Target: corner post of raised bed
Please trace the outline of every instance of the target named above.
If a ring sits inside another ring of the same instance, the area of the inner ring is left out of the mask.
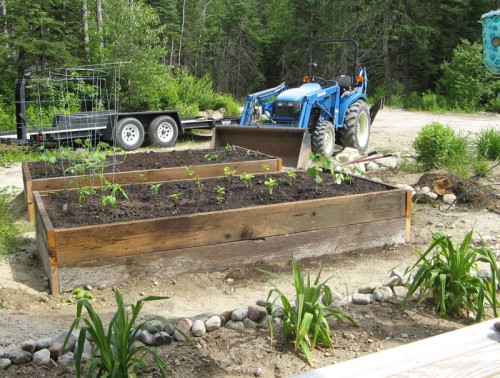
[[[22,172],[24,188],[24,196],[28,211],[29,221],[30,223],[34,223],[35,213],[34,215],[33,199],[32,178],[29,170],[27,162],[22,162]]]
[[[406,193],[406,215],[405,213],[406,221],[405,244],[406,243],[410,243],[411,241],[411,235],[410,231],[411,225],[412,202],[413,194],[411,190],[407,190]]]

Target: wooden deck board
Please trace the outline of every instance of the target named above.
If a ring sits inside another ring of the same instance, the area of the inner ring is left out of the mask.
[[[465,377],[478,378],[500,376],[500,332],[493,330],[493,323],[500,320],[498,318],[415,342],[330,366],[325,367],[294,376],[294,378],[359,377],[454,377]]]

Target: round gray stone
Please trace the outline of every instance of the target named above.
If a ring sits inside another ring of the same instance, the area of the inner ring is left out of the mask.
[[[206,330],[205,323],[201,320],[197,320],[195,321],[194,321],[192,326],[191,329],[192,334],[196,337],[200,337],[206,334]]]
[[[237,331],[243,331],[244,327],[244,325],[242,321],[237,321],[229,320],[225,325],[226,328]]]
[[[41,349],[33,354],[32,359],[34,364],[37,365],[45,365],[49,364],[51,359],[50,356],[50,351],[47,349]]]
[[[245,318],[246,318],[248,313],[247,309],[238,309],[234,311],[233,312],[231,316],[231,320],[236,321],[241,321]]]
[[[207,332],[211,332],[216,330],[220,328],[222,323],[221,320],[220,316],[216,315],[215,315],[206,320],[205,325],[206,330]]]
[[[3,370],[10,366],[12,363],[10,359],[6,358],[0,358],[0,370]]]

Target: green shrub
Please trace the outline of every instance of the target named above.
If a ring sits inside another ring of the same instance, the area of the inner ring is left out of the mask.
[[[348,321],[354,325],[358,326],[359,324],[355,319],[339,310],[331,308],[332,300],[332,293],[330,288],[325,284],[333,277],[331,277],[320,283],[321,269],[313,283],[308,273],[306,282],[299,263],[296,263],[292,255],[291,260],[292,265],[293,285],[295,289],[296,295],[292,302],[280,289],[273,284],[274,288],[270,290],[268,297],[268,302],[273,295],[277,293],[277,296],[271,305],[273,309],[282,308],[284,313],[283,326],[283,330],[285,338],[294,340],[294,348],[296,353],[300,349],[303,353],[308,363],[312,366],[312,358],[311,351],[315,348],[317,344],[321,344],[326,347],[332,347],[333,343],[330,336],[330,330],[327,318],[334,317],[339,320]],[[264,270],[258,269],[258,270],[282,281],[286,281],[283,277],[274,273]],[[279,298],[280,305],[277,303]],[[323,296],[323,303],[321,300]]]
[[[464,311],[475,313],[477,323],[481,321],[485,314],[485,301],[491,304],[495,317],[498,317],[496,294],[496,289],[498,282],[498,269],[495,257],[491,249],[483,247],[479,248],[470,247],[473,234],[472,229],[465,237],[461,244],[456,243],[443,233],[439,232],[434,234],[432,243],[424,253],[418,251],[419,259],[406,273],[416,272],[411,284],[407,295],[401,304],[403,308],[416,292],[420,290],[420,301],[429,298],[434,301],[435,307],[441,316],[446,316],[447,314],[462,315]],[[491,273],[491,280],[484,278],[477,275],[477,262],[489,263]]]
[[[467,171],[467,167],[470,161],[470,143],[468,138],[461,135],[456,135],[453,130],[437,122],[434,122],[423,127],[413,144],[417,154],[416,159],[417,164],[424,170],[430,170],[439,168],[443,168],[455,173],[462,175],[466,175]]]
[[[117,310],[109,323],[107,333],[100,317],[95,311],[89,301],[85,299],[78,301],[76,317],[71,326],[62,349],[64,350],[72,332],[82,321],[84,325],[80,330],[75,358],[77,378],[81,376],[82,355],[87,332],[95,344],[94,350],[88,366],[87,377],[108,377],[120,378],[125,377],[136,377],[140,368],[147,365],[145,358],[150,355],[158,367],[162,376],[166,376],[167,369],[172,370],[158,354],[154,347],[133,344],[136,336],[141,329],[146,327],[148,323],[157,320],[165,322],[168,321],[161,317],[153,317],[137,325],[135,325],[144,302],[168,299],[165,297],[150,296],[137,301],[135,305],[124,304],[121,294],[115,290],[115,298],[117,305]],[[87,310],[88,318],[82,316],[83,307]]]
[[[475,143],[477,154],[480,157],[489,160],[495,160],[500,159],[500,130],[492,128],[488,128],[480,131],[477,135]]]

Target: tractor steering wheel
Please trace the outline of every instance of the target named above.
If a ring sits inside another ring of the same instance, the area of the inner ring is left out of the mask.
[[[320,77],[314,76],[311,78],[313,83],[314,82],[315,82],[321,85],[325,85],[327,82],[328,81]]]

